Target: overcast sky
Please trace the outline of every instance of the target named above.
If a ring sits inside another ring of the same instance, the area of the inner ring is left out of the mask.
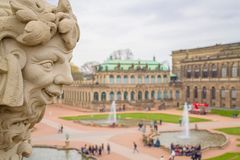
[[[175,50],[201,47],[225,43],[240,42],[240,0],[70,0],[73,10],[77,17],[81,32],[80,40],[74,51],[74,57],[72,62],[80,66],[86,62],[93,61],[103,62],[113,51],[127,48],[131,49],[137,59],[151,59],[155,55],[157,60],[161,62],[166,60],[171,64],[171,51]],[[58,0],[47,0],[51,3],[56,4]]]

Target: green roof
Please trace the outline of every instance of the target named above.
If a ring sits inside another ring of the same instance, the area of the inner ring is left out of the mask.
[[[139,68],[141,68],[142,69],[147,67],[149,71],[150,70],[157,70],[159,69],[163,71],[168,71],[169,69],[169,67],[168,66],[164,64],[160,64],[159,62],[152,60],[114,60],[108,59],[110,60],[106,60],[105,62],[98,66],[98,71],[113,71],[119,69],[125,71],[129,70],[132,67],[134,67],[134,71],[135,70]],[[160,69],[159,67],[160,65]]]

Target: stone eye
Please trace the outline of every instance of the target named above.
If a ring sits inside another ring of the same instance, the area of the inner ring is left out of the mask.
[[[45,69],[50,70],[51,70],[53,66],[53,62],[52,61],[48,61],[46,62],[45,62],[41,64]]]

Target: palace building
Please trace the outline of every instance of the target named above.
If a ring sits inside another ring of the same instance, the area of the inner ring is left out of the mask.
[[[180,50],[172,52],[172,72],[168,66],[160,63],[153,58],[153,60],[118,60],[110,58],[103,63],[97,66],[95,74],[91,77],[82,81],[75,81],[73,85],[64,87],[64,92],[63,103],[78,107],[99,110],[101,106],[108,105],[114,100],[120,105],[125,104],[136,109],[144,109],[148,106],[153,107],[178,107],[186,102],[191,103],[195,102],[208,104],[212,107],[218,107],[233,108],[240,107],[240,79],[240,43],[234,43],[230,44],[219,44],[212,46],[199,48]]]
[[[102,64],[96,67],[96,72],[91,79],[82,81],[75,81],[73,85],[69,87],[64,87],[64,103],[66,104],[83,107],[93,108],[93,109],[101,107],[102,105],[109,104],[114,100],[119,104],[125,104],[141,108],[159,106],[176,106],[180,104],[181,94],[181,84],[175,81],[175,76],[170,74],[170,70],[169,66],[157,62],[154,57],[153,60],[115,60],[110,58]]]
[[[182,93],[184,98],[182,100],[192,103],[193,102],[206,103],[213,107],[224,107],[231,108],[240,107],[240,47],[240,43],[233,43],[231,44],[224,44],[222,45],[218,44],[214,46],[200,48],[181,50],[177,51],[173,51],[172,56],[172,72],[176,74],[179,79],[182,83],[183,87]]]

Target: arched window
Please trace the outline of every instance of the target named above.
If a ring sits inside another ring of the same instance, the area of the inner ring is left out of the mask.
[[[119,90],[117,93],[117,100],[121,100],[121,92]]]
[[[190,98],[190,86],[187,86],[186,91],[186,97],[189,98]]]
[[[157,98],[159,101],[162,97],[161,91],[158,91]]]
[[[144,82],[145,80],[145,84],[149,84],[149,76],[147,74],[145,77],[145,78]]]
[[[206,99],[207,97],[207,91],[206,87],[203,87],[202,90],[202,99]]]
[[[222,86],[220,96],[221,98],[225,98],[226,94],[225,96],[225,88],[223,87]]]
[[[149,100],[149,92],[147,91],[145,91],[145,100]]]
[[[156,83],[155,76],[153,74],[151,77],[151,82],[152,84]]]
[[[124,93],[124,100],[127,101],[128,99],[128,92],[126,90]]]
[[[111,75],[109,77],[110,84],[114,84],[114,77],[115,76]]]
[[[225,65],[223,65],[221,69],[221,77],[223,78],[227,77],[227,66]]]
[[[98,101],[99,99],[99,97],[98,92],[94,92],[94,101]]]
[[[202,76],[204,78],[208,78],[208,65],[206,63],[203,67]]]
[[[106,101],[106,92],[102,92],[101,97],[101,101]]]
[[[121,76],[119,75],[117,75],[117,84],[120,84],[121,82]]]
[[[163,75],[165,76],[163,77],[164,83],[167,83],[168,82],[168,78],[167,75]]]
[[[234,99],[234,101],[237,97],[237,91],[233,86],[231,89],[231,99]]]
[[[110,92],[110,101],[111,101],[115,100],[114,96],[114,92]]]
[[[135,100],[134,96],[135,98],[135,94],[132,90],[131,95],[131,101],[134,101]]]
[[[129,83],[134,84],[135,82],[135,78],[133,74],[131,77],[131,81],[130,79],[131,82]]]
[[[126,84],[128,84],[128,76],[126,75],[124,75],[123,83]]]
[[[212,64],[211,70],[211,74],[212,78],[217,78],[217,68],[216,64]]]
[[[141,101],[142,99],[142,92],[140,91],[138,91],[138,100]]]
[[[151,99],[155,99],[155,91],[151,91]]]
[[[211,92],[211,98],[214,99],[216,98],[216,91],[215,87],[212,87]]]
[[[180,91],[178,90],[177,89],[175,94],[176,100],[180,99]]]
[[[142,84],[142,76],[140,74],[138,77],[138,84]]]
[[[194,98],[198,98],[198,89],[195,85],[194,90]]]
[[[162,98],[167,99],[168,99],[168,95],[167,90],[164,90],[164,97]]]
[[[231,73],[232,71],[231,75],[232,73],[232,77],[234,77],[234,78],[238,76],[238,67],[236,63],[232,65]]]
[[[161,75],[158,75],[157,78],[157,83],[160,84],[162,82],[161,77]]]

